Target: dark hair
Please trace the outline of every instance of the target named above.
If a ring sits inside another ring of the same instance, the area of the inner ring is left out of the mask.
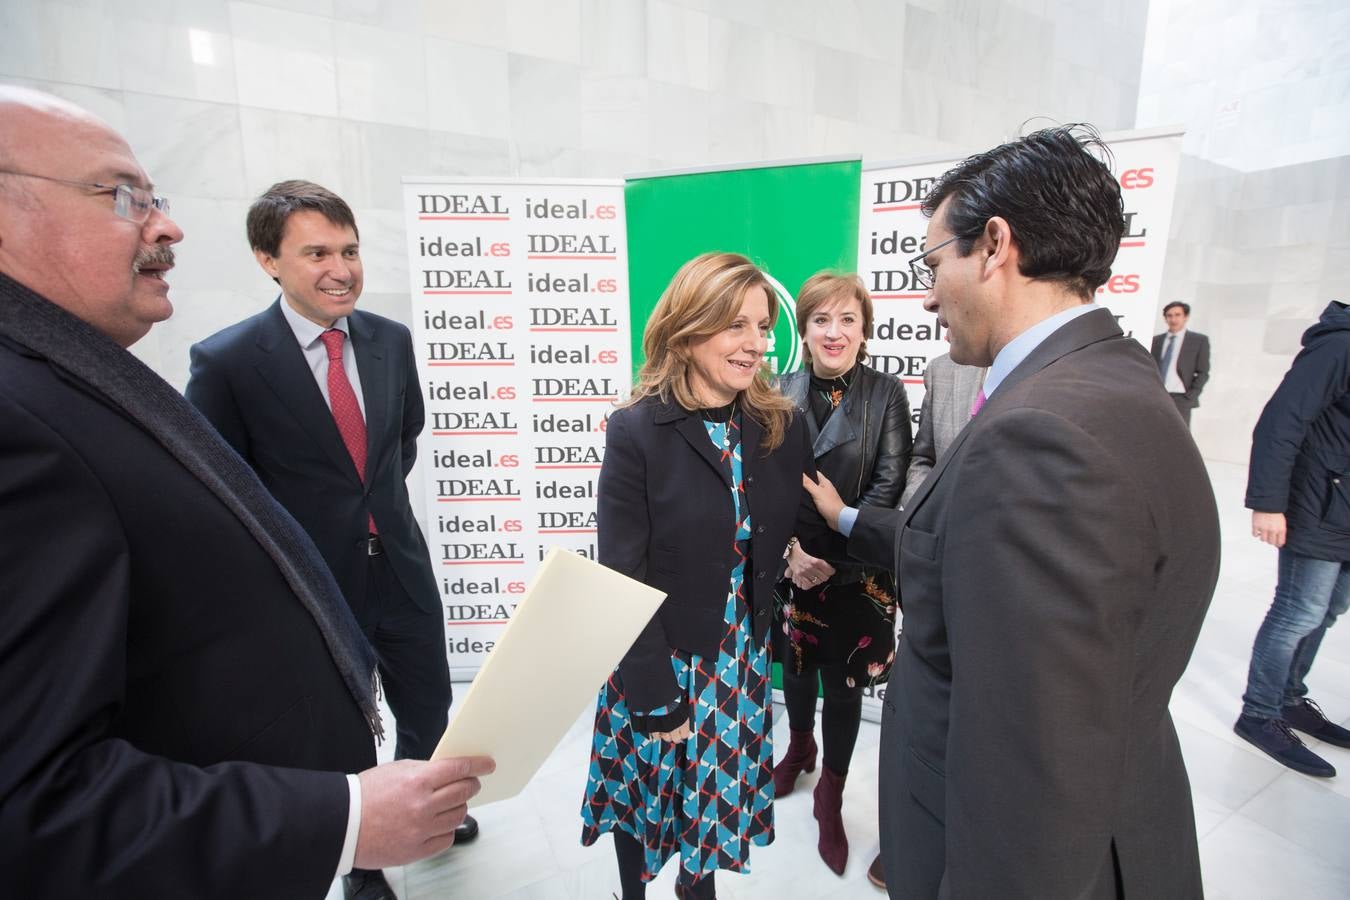
[[[1163,311],[1164,316],[1170,309],[1177,307],[1181,308],[1184,316],[1189,317],[1191,309],[1189,304],[1179,301],[1172,301],[1164,306]]]
[[[968,255],[989,219],[997,215],[1007,221],[1020,254],[1019,273],[1029,278],[1060,283],[1087,300],[1108,278],[1125,228],[1121,190],[1107,163],[1111,154],[1092,125],[1073,124],[1041,130],[967,159],[941,177],[922,204],[924,214],[931,217],[943,202],[949,200],[945,221],[962,256]]]
[[[290,215],[298,211],[309,210],[318,212],[334,225],[350,227],[359,239],[359,233],[352,210],[343,199],[320,185],[305,180],[289,180],[275,183],[253,202],[248,212],[246,222],[247,235],[251,249],[259,250],[273,257],[278,256],[286,222]]]

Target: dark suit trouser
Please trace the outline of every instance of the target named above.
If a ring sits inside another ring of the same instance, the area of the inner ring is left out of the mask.
[[[910,751],[900,743],[892,701],[888,695],[883,707],[879,761],[879,820],[881,853],[888,895],[893,900],[934,900],[938,895],[945,867],[945,837],[943,824],[918,802],[907,788],[904,773]]]
[[[1193,402],[1188,399],[1184,394],[1170,393],[1169,395],[1174,402],[1178,411],[1189,429],[1191,413],[1194,406]]]
[[[376,651],[382,688],[396,722],[395,758],[428,759],[446,728],[452,695],[448,665],[443,618],[438,604],[436,611],[428,613],[408,595],[389,564],[386,555],[369,557],[367,609],[356,614],[362,630]]]

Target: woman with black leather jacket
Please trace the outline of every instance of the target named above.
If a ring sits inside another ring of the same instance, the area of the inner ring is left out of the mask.
[[[784,690],[791,729],[789,748],[773,772],[776,797],[790,793],[800,772],[814,770],[817,752],[814,732],[818,677],[824,696],[822,722],[823,768],[814,793],[814,814],[819,823],[818,853],[831,869],[842,876],[849,852],[841,815],[842,793],[859,727],[863,688],[885,682],[893,659],[896,594],[893,573],[850,561],[844,537],[834,533],[829,541],[804,548],[795,539],[788,544],[786,579],[780,586],[779,626],[775,638],[776,657],[782,662]],[[872,335],[872,301],[858,276],[819,273],[804,283],[797,297],[797,325],[803,341],[805,368],[780,379],[780,389],[795,403],[807,427],[818,469],[831,479],[849,505],[897,506],[913,446],[909,403],[902,382],[864,364],[866,339]]]

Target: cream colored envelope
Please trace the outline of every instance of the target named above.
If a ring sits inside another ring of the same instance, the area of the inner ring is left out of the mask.
[[[482,779],[482,791],[469,803],[473,807],[513,797],[519,793],[584,709],[594,702],[600,688],[665,598],[663,593],[572,552],[553,547],[543,561],[496,644],[476,676],[437,747],[433,758],[484,755],[494,758],[497,770]]]

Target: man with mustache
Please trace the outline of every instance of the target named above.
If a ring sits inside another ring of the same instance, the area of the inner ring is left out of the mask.
[[[409,330],[395,321],[355,308],[364,286],[358,227],[349,205],[333,192],[308,181],[290,180],[273,185],[252,204],[247,217],[247,236],[259,265],[280,287],[280,295],[267,309],[194,345],[186,396],[211,421],[313,539],[333,573],[361,629],[375,649],[383,691],[397,723],[396,758],[428,759],[446,727],[451,694],[442,602],[423,535],[413,513],[405,482],[416,456],[416,440],[424,425],[424,409]],[[348,899],[377,900],[393,896],[381,873],[357,871],[345,883]],[[457,844],[474,839],[479,828],[468,816],[456,832]]]
[[[182,234],[123,138],[84,110],[44,93],[0,85],[0,460],[0,734],[0,865],[7,895],[26,897],[180,897],[319,898],[339,873],[409,862],[447,847],[490,760],[407,761],[374,768],[373,657],[313,544],[232,450],[178,393],[125,349],[172,313],[166,277]]]
[[[953,363],[989,368],[967,424],[900,512],[867,507],[846,512],[829,485],[806,483],[825,519],[850,534],[849,551],[862,560],[896,565],[905,621],[883,713],[880,765],[880,819],[885,882],[892,898],[1040,898],[1200,897],[1202,886],[1189,782],[1167,702],[1191,655],[1217,579],[1219,546],[1216,506],[1203,463],[1145,348],[1123,335],[1110,311],[1093,303],[1096,289],[1108,279],[1124,228],[1120,187],[1099,156],[1108,152],[1090,128],[1049,128],[969,158],[940,178],[922,205],[929,222],[924,252],[912,261],[915,277],[928,291],[925,305],[949,330]]]

